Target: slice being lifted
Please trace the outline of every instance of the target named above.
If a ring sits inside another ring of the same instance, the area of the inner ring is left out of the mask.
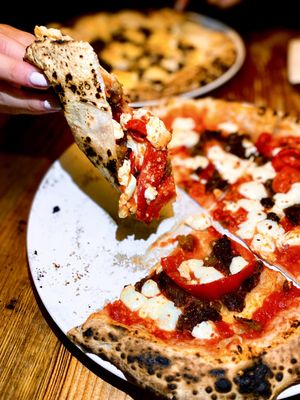
[[[87,42],[75,41],[70,37],[62,34],[59,30],[42,27],[35,27],[35,34],[37,39],[27,48],[25,59],[40,68],[45,74],[58,95],[64,111],[65,116],[78,146],[101,172],[109,180],[121,191],[119,203],[119,215],[122,219],[134,213],[137,219],[148,223],[154,218],[158,218],[161,208],[175,197],[175,188],[166,146],[172,137],[161,120],[149,111],[142,109],[135,110],[129,107],[123,95],[122,88],[116,78],[101,67],[96,54]]]
[[[169,399],[241,399],[274,398],[281,390],[299,380],[300,372],[296,357],[300,349],[300,323],[299,318],[300,290],[287,281],[283,275],[266,267],[247,249],[211,227],[206,216],[200,215],[185,221],[191,229],[183,235],[178,235],[172,241],[176,248],[152,270],[148,276],[134,285],[129,285],[124,288],[119,299],[105,306],[103,310],[92,314],[84,324],[69,331],[68,336],[83,348],[109,360],[124,372],[126,376],[137,384]]]

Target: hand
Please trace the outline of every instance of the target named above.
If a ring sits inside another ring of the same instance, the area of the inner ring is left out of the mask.
[[[23,60],[26,47],[35,39],[33,35],[22,31],[8,25],[0,24],[0,113],[19,114],[19,113],[28,114],[42,114],[57,111],[61,109],[54,95],[48,90],[49,84],[45,76],[36,68]]]

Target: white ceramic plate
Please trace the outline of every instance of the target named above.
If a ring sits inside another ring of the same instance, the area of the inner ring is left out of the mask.
[[[82,323],[92,312],[102,308],[106,301],[117,298],[125,284],[132,283],[144,276],[146,270],[158,256],[155,249],[150,251],[150,245],[163,234],[171,229],[175,229],[183,218],[199,211],[199,206],[184,193],[178,191],[178,199],[174,205],[174,216],[166,217],[158,223],[152,223],[147,229],[142,223],[119,220],[116,214],[117,206],[117,195],[110,186],[74,144],[50,168],[44,177],[35,195],[30,212],[27,235],[27,250],[30,270],[37,293],[50,316],[64,334],[71,328]],[[124,375],[111,364],[92,354],[86,354],[93,361],[120,378],[125,379]],[[300,385],[289,389],[289,395],[300,393]]]
[[[193,98],[201,96],[208,93],[222,85],[232,78],[239,70],[243,64],[245,57],[245,48],[244,43],[240,35],[233,29],[222,22],[212,18],[196,13],[190,12],[188,14],[191,20],[197,22],[207,28],[217,31],[225,33],[232,41],[234,43],[237,55],[235,61],[229,69],[225,73],[221,75],[216,79],[209,83],[198,88],[179,94],[179,97],[186,98]],[[134,102],[130,104],[133,107],[150,106],[158,104],[162,99],[157,100],[149,100]]]

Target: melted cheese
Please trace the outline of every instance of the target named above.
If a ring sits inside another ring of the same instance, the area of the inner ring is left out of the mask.
[[[150,204],[150,202],[154,200],[157,196],[158,192],[153,186],[150,185],[149,184],[144,193],[144,196],[148,205]]]
[[[136,311],[140,309],[145,302],[147,301],[146,297],[142,294],[136,291],[132,285],[128,285],[122,290],[120,298],[123,303],[132,311]]]
[[[132,285],[126,286],[121,293],[120,299],[132,312],[137,312],[141,318],[149,318],[155,321],[155,322],[159,329],[170,331],[175,330],[178,319],[182,311],[174,305],[174,303],[161,294],[159,294],[159,290],[154,281],[150,280],[143,285],[143,293],[138,293]]]
[[[118,172],[118,176],[119,184],[122,186],[127,186],[129,182],[131,173],[131,165],[130,160],[124,160],[123,164],[122,165],[119,169]]]
[[[180,275],[184,278],[191,281],[190,284],[200,284],[209,283],[220,279],[224,277],[223,274],[213,267],[209,267],[203,266],[203,261],[196,259],[191,259],[182,262],[178,268]],[[191,280],[191,275],[192,272],[197,280]]]
[[[198,324],[195,326],[194,327],[191,333],[192,335],[193,336],[198,339],[211,339],[216,336],[216,333],[214,329],[214,325],[213,322],[209,321],[202,321],[202,322]]]
[[[246,139],[245,138],[242,142],[242,145],[245,149],[245,155],[247,158],[253,156],[251,155],[257,154],[257,149],[252,142]]]
[[[239,225],[239,228],[236,233],[239,236],[243,239],[252,239],[254,234],[257,223],[265,219],[266,215],[263,211],[262,212],[263,208],[259,201],[255,200],[247,199],[242,199],[237,202],[239,206],[247,211],[247,219]]]
[[[261,254],[273,252],[275,251],[277,244],[281,239],[284,234],[284,229],[275,221],[266,219],[259,222],[256,227],[257,232],[254,236],[252,242],[253,249]]]
[[[211,226],[212,221],[210,216],[204,213],[202,213],[194,216],[190,216],[186,219],[184,223],[190,227],[195,230],[200,230],[202,231],[206,229]]]
[[[284,209],[286,208],[300,203],[300,183],[296,183],[292,184],[291,189],[286,193],[276,193],[273,198],[275,201],[275,207],[279,209]]]
[[[142,287],[141,292],[141,293],[148,298],[151,298],[156,296],[160,294],[160,291],[158,286],[156,282],[151,279],[150,279],[146,281]]]
[[[267,162],[267,163],[261,166],[257,166],[254,162],[249,169],[249,172],[252,177],[255,181],[263,183],[270,179],[272,179],[276,176],[276,172],[273,167],[271,162]]]
[[[172,138],[168,146],[169,148],[173,148],[183,146],[190,148],[194,146],[198,143],[199,139],[199,134],[193,130],[195,126],[195,122],[194,122],[193,118],[184,118],[178,117],[174,119],[171,127],[172,131]]]
[[[230,272],[231,274],[235,274],[241,271],[248,263],[244,258],[240,256],[236,256],[235,258],[234,256],[229,267]]]
[[[149,299],[145,302],[142,305],[138,312],[141,318],[150,318],[154,320],[159,328],[163,330],[170,331],[175,330],[178,319],[181,313],[181,310],[175,306],[173,302],[169,300],[163,295],[159,295]]]
[[[246,182],[241,184],[238,189],[239,193],[245,197],[249,199],[256,200],[260,200],[268,195],[265,187],[262,183],[254,181],[249,181],[251,182]]]
[[[163,122],[158,117],[154,116],[150,116],[148,121],[146,125],[147,137],[149,141],[154,147],[159,149],[163,148],[167,146],[171,139],[171,135],[170,133],[166,128]]]
[[[124,136],[124,132],[121,126],[118,122],[113,119],[112,122],[113,120],[113,128],[114,136],[116,140],[120,139]]]
[[[173,166],[185,167],[185,168],[193,170],[200,168],[204,169],[208,166],[209,162],[206,157],[198,155],[194,157],[190,157],[182,158],[178,157],[174,158],[172,162]]]

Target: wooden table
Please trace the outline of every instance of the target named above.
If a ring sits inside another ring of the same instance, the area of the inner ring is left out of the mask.
[[[73,348],[61,332],[56,329],[36,296],[30,277],[26,253],[26,226],[32,200],[41,179],[50,165],[72,142],[72,137],[62,115],[51,115],[38,117],[18,116],[8,119],[2,118],[0,132],[0,249],[0,311],[0,399],[52,400],[57,399],[96,399],[107,400],[146,399],[144,393],[112,376],[102,369],[94,370],[91,366],[82,364],[81,353]],[[251,33],[244,37],[248,54],[245,63],[241,70],[231,81],[211,94],[216,97],[248,101],[286,111],[300,111],[300,89],[287,83],[286,54],[288,41],[295,36],[300,36],[300,31],[280,30],[273,30]]]

